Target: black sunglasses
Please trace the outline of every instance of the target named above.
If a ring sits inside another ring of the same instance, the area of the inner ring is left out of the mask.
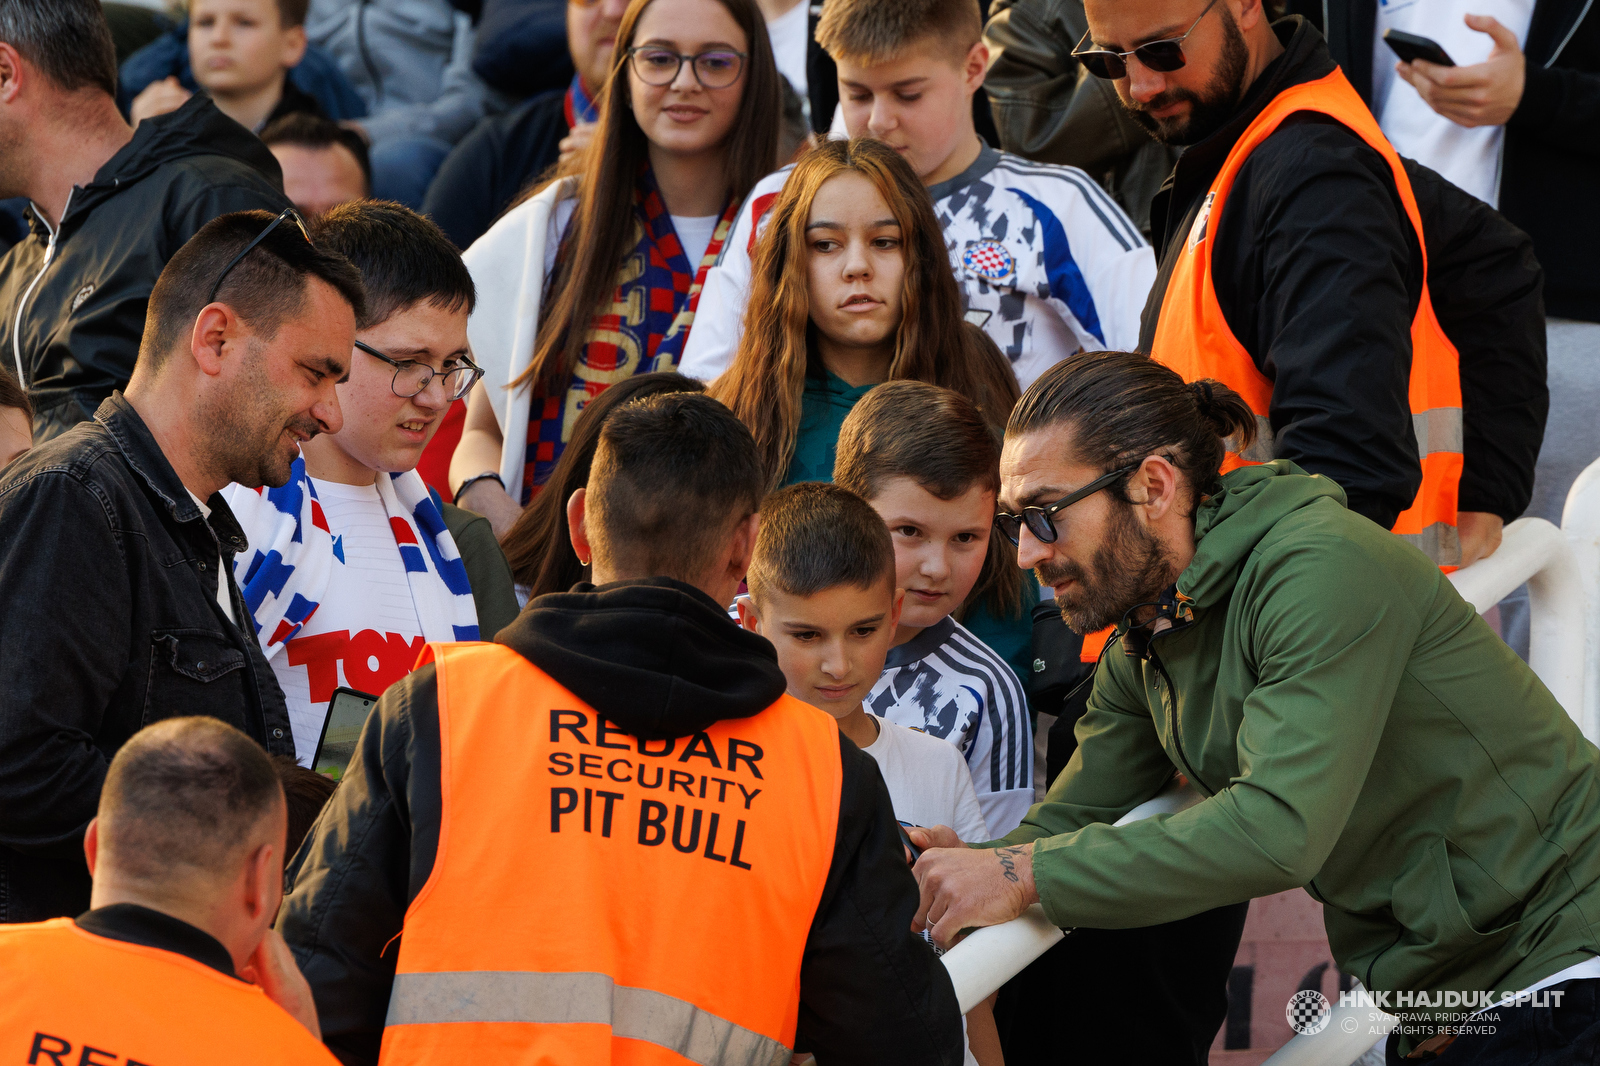
[[[1143,65],[1155,72],[1170,72],[1182,68],[1187,62],[1181,46],[1218,0],[1210,0],[1195,21],[1183,35],[1146,43],[1130,51],[1123,52],[1083,47],[1089,36],[1087,31],[1072,54],[1092,75],[1105,80],[1119,80],[1127,76],[1126,57],[1135,55]]]
[[[353,343],[359,349],[393,367],[395,372],[391,384],[393,394],[405,398],[414,397],[426,389],[435,375],[443,374],[446,393],[452,402],[462,399],[486,372],[468,360],[463,360],[461,365],[445,371],[437,371],[427,364],[413,360],[398,361],[360,340]]]
[[[1015,546],[1019,545],[1020,530],[1024,523],[1035,538],[1043,543],[1054,543],[1059,537],[1054,522],[1054,515],[1066,508],[1090,496],[1139,468],[1141,461],[1107,473],[1050,505],[1043,507],[1031,506],[1023,508],[1020,515],[1003,512],[997,513],[994,518],[995,527]]]
[[[206,304],[214,302],[223,282],[231,271],[272,232],[281,223],[286,219],[291,219],[297,226],[308,244],[312,242],[306,222],[295,208],[289,206],[270,223],[227,264],[218,276],[209,293]]]

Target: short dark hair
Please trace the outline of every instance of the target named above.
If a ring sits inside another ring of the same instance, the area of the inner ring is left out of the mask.
[[[896,570],[893,544],[884,521],[863,498],[836,484],[809,482],[788,486],[769,495],[762,503],[762,520],[747,579],[749,590],[758,605],[770,590],[805,598],[841,585],[867,589],[887,579],[892,589]]]
[[[115,49],[101,0],[0,0],[0,40],[11,45],[20,55],[62,89],[70,92],[92,87],[114,97],[117,93],[118,71]]]
[[[587,527],[597,552],[637,573],[694,581],[711,566],[735,523],[758,511],[767,478],[748,429],[725,406],[700,393],[667,393],[639,399],[618,407],[603,424],[587,487]]]
[[[305,23],[308,13],[310,0],[275,0],[280,20],[280,28],[285,29],[301,26]]]
[[[1236,450],[1247,449],[1257,436],[1257,419],[1241,396],[1220,382],[1208,379],[1190,384],[1172,370],[1140,353],[1104,351],[1076,354],[1053,365],[1032,384],[1012,412],[1005,434],[1018,436],[1059,425],[1071,425],[1075,460],[1106,472],[1156,453],[1168,453],[1196,495],[1206,493],[1216,481],[1229,444]],[[1127,503],[1124,480],[1106,488],[1113,498]]]
[[[445,312],[471,311],[475,308],[475,286],[458,250],[435,222],[396,202],[362,200],[336,205],[312,222],[312,237],[319,247],[343,255],[360,271],[367,302],[365,324],[374,325],[423,300]]]
[[[337,786],[337,781],[298,764],[292,755],[276,754],[270,758],[283,790],[287,807],[287,829],[285,851],[286,860],[298,850]]]
[[[360,272],[342,254],[309,243],[292,220],[285,220],[228,273],[215,297],[232,308],[261,335],[270,339],[285,320],[303,310],[308,276],[316,277],[334,287],[355,312],[358,328],[366,324],[366,303]],[[270,224],[275,216],[265,211],[253,210],[221,215],[207,223],[174,254],[156,281],[149,300],[139,360],[157,368],[190,331],[213,286],[228,263]]]
[[[261,141],[268,146],[283,144],[319,149],[342,146],[354,156],[363,174],[369,191],[371,186],[372,174],[369,151],[365,140],[356,132],[322,116],[304,112],[293,112],[272,122],[260,134]]]
[[[877,496],[887,480],[907,476],[933,495],[948,500],[962,495],[975,485],[998,492],[999,441],[974,404],[960,393],[919,381],[903,380],[883,383],[866,394],[846,416],[839,435],[834,472],[835,481],[870,501]]]
[[[26,391],[8,370],[0,367],[0,408],[14,408],[24,411],[31,423],[34,413],[30,399]]]
[[[99,805],[101,839],[114,855],[119,868],[142,879],[180,883],[187,875],[184,866],[223,875],[262,818],[270,815],[283,800],[283,791],[268,755],[254,740],[232,726],[211,717],[184,717],[158,722],[139,731],[118,751],[107,770]]]

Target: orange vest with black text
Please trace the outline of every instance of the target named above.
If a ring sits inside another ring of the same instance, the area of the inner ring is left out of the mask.
[[[78,927],[71,919],[60,918],[32,924],[0,925],[0,1063],[41,1066],[207,1066],[222,1062],[244,1066],[337,1066],[337,1060],[303,1026],[256,987],[179,953],[103,937]]]
[[[753,717],[720,721],[681,739],[646,741],[623,732],[517,652],[495,644],[432,644],[419,661],[435,663],[441,751],[441,824],[433,872],[406,912],[380,1057],[381,1066],[473,1061],[548,1066],[608,1064],[775,1066],[788,1062],[798,1022],[801,959],[833,856],[842,780],[839,732],[831,716],[786,695]]]
[[[1367,107],[1339,69],[1325,77],[1289,87],[1271,101],[1240,136],[1214,180],[1172,272],[1161,308],[1150,355],[1189,381],[1211,378],[1223,382],[1242,396],[1258,418],[1258,441],[1242,454],[1229,451],[1222,471],[1274,459],[1274,435],[1268,418],[1273,386],[1231,331],[1218,304],[1212,270],[1213,236],[1235,177],[1250,153],[1290,115],[1306,111],[1325,113],[1355,133],[1386,159],[1424,257],[1424,284],[1411,328],[1409,403],[1422,467],[1422,483],[1410,507],[1401,514],[1393,529],[1448,571],[1460,564],[1457,534],[1457,495],[1463,460],[1463,436],[1458,354],[1435,318],[1427,282],[1425,245],[1419,211],[1403,165]]]

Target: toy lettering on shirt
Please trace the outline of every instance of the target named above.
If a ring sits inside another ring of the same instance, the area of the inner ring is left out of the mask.
[[[292,639],[285,645],[288,665],[307,667],[310,701],[314,704],[329,702],[339,684],[340,665],[346,686],[362,692],[378,694],[411,671],[426,642],[424,636],[409,637],[394,633],[382,633],[368,629],[352,635],[347,631],[334,631]]]
[[[601,716],[573,709],[551,709],[549,723],[551,743],[628,752],[629,757],[577,750],[550,751],[547,772],[556,777],[586,777],[601,782],[606,787],[572,785],[551,787],[550,832],[580,831],[612,839],[618,804],[637,810],[637,845],[653,847],[671,840],[674,850],[747,871],[753,867],[746,861],[748,822],[737,815],[750,810],[763,788],[751,787],[736,777],[749,775],[751,785],[763,778],[759,764],[766,755],[760,744],[731,737],[720,750],[707,732],[698,731],[685,738],[643,739],[624,732]],[[637,790],[661,791],[661,799],[638,796]],[[707,805],[671,801],[678,792],[688,801],[705,801]],[[675,762],[706,773],[696,773],[670,765]]]

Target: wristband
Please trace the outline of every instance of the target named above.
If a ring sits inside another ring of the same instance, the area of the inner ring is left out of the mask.
[[[470,487],[479,482],[486,480],[493,480],[505,491],[504,481],[497,472],[489,471],[474,476],[463,482],[454,494],[454,501],[459,502]]]

